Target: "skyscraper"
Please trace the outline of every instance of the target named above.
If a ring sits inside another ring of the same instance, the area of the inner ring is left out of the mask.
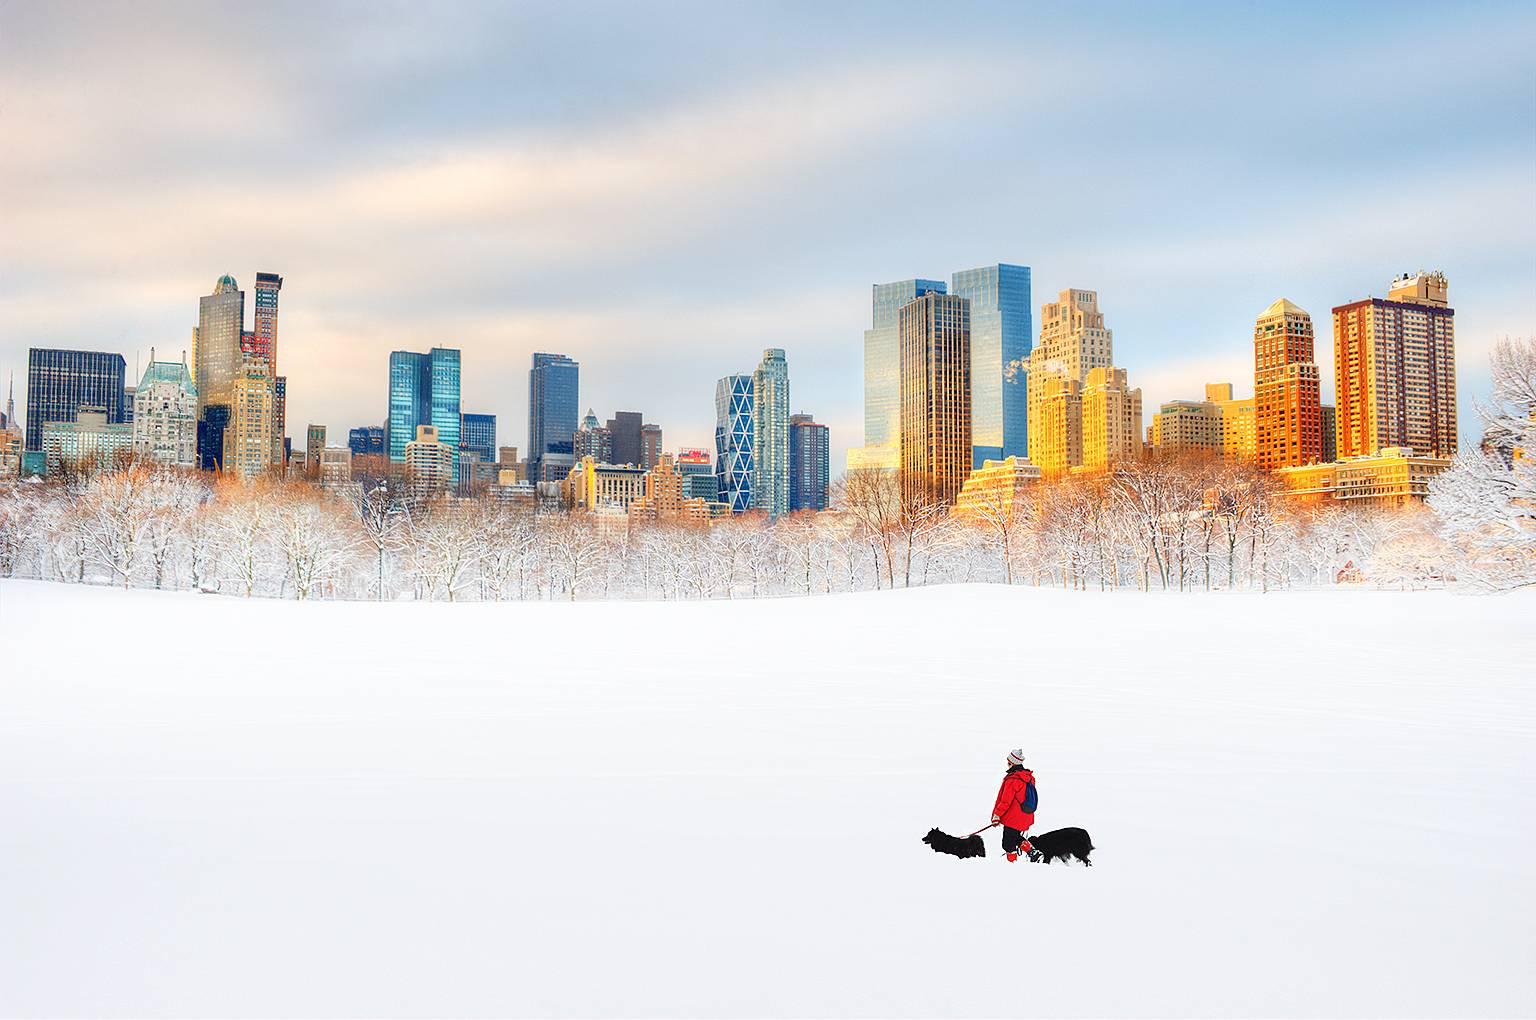
[[[497,451],[496,436],[496,416],[492,414],[476,413],[463,413],[461,419],[460,448],[478,454],[480,463],[495,464]]]
[[[1058,476],[1081,464],[1083,453],[1082,421],[1083,417],[1081,380],[1069,371],[1063,362],[1043,359],[1040,348],[1036,348],[1032,363],[1029,385],[1030,445],[1029,458],[1046,477]]]
[[[194,467],[197,463],[196,389],[186,362],[157,362],[152,349],[150,362],[136,388],[132,435],[134,455],[138,459],[152,463],[178,467]]]
[[[319,480],[322,454],[326,446],[327,429],[325,425],[310,424],[307,429],[304,468],[305,477],[311,480]]]
[[[283,444],[286,433],[286,376],[279,376],[278,349],[278,295],[283,283],[281,276],[268,272],[257,272],[253,300],[253,350],[268,362],[271,372],[279,381],[277,385],[278,397],[273,414],[273,427],[274,463],[284,463]]]
[[[457,460],[457,446],[442,442],[438,429],[429,423],[417,426],[411,441],[406,444],[404,463],[409,492],[416,498],[429,499],[443,494],[452,486]]]
[[[775,518],[789,511],[789,377],[784,349],[766,349],[763,358],[753,375],[754,464],[753,505]]]
[[[610,434],[612,446],[612,463],[640,465],[642,460],[641,441],[641,432],[643,425],[643,416],[642,412],[616,411],[613,417],[608,419],[606,427]]]
[[[866,447],[895,449],[899,446],[901,429],[901,395],[902,389],[899,314],[902,307],[917,297],[929,292],[945,293],[946,284],[940,281],[913,279],[872,286],[872,326],[864,333],[864,355],[865,417],[864,442]]]
[[[952,274],[950,294],[970,301],[973,470],[987,461],[1028,455],[1027,360],[1033,348],[1031,269],[1026,266],[998,264]]]
[[[46,422],[74,422],[81,405],[103,410],[107,425],[125,422],[124,408],[126,363],[121,354],[42,348],[31,348],[29,352],[26,427],[26,449],[34,451],[42,450],[43,427]]]
[[[1283,298],[1273,303],[1259,316],[1255,328],[1255,457],[1259,468],[1266,470],[1319,462],[1322,452],[1318,370],[1314,360],[1313,325],[1309,313]]]
[[[386,451],[385,431],[382,426],[364,426],[350,429],[348,443],[351,453],[355,456],[384,455]]]
[[[659,425],[647,423],[641,426],[640,439],[640,466],[644,467],[649,470],[655,468],[659,462],[662,455],[663,443],[663,431]]]
[[[900,480],[903,501],[953,502],[972,468],[969,302],[965,298],[930,291],[905,304],[899,311],[901,385]]]
[[[247,358],[232,383],[230,389],[227,426],[223,431],[222,470],[248,480],[281,465],[281,453],[274,459],[273,423],[276,406],[275,380],[265,359]]]
[[[1387,299],[1370,298],[1333,308],[1337,405],[1337,456],[1343,458],[1376,454],[1388,447],[1408,447],[1421,456],[1450,457],[1457,451],[1457,416],[1453,310],[1448,304],[1448,284],[1443,272],[1419,273],[1402,276],[1390,284]]]
[[[600,425],[593,410],[589,408],[573,438],[573,455],[578,461],[584,457],[592,457],[596,463],[605,464],[615,463],[612,434],[610,428]]]
[[[218,279],[212,294],[200,298],[195,351],[196,369],[195,376],[199,400],[199,418],[203,418],[205,409],[210,404],[230,405],[233,384],[242,367],[243,354],[241,344],[244,328],[244,296],[233,276],[226,274]]]
[[[830,454],[829,431],[827,426],[816,423],[811,414],[795,414],[789,420],[790,498],[790,511],[811,510],[818,511],[827,509],[830,477]]]
[[[1110,367],[1113,363],[1112,331],[1104,327],[1104,317],[1098,306],[1096,291],[1076,288],[1061,291],[1057,302],[1043,305],[1040,343],[1032,352],[1033,358],[1045,361],[1060,361],[1068,375],[1080,381],[1085,380],[1089,370],[1095,367]]]
[[[717,500],[727,505],[733,513],[741,513],[753,508],[753,488],[755,472],[754,448],[753,379],[751,375],[738,374],[723,377],[716,383],[716,427],[715,431]]]
[[[575,463],[572,442],[578,424],[579,364],[562,354],[534,353],[530,372],[528,481],[563,481]]]
[[[1127,373],[1124,369],[1109,367],[1096,367],[1089,370],[1081,388],[1082,428],[1082,467],[1089,471],[1106,471],[1117,462],[1138,459],[1142,446],[1142,407],[1141,390],[1129,388]]]
[[[389,456],[392,464],[404,464],[407,445],[417,440],[417,428],[430,424],[434,430],[432,441],[440,443],[452,450],[452,484],[457,484],[457,455],[460,437],[460,353],[457,349],[433,348],[428,354],[396,350],[390,354],[390,400],[387,427]]]

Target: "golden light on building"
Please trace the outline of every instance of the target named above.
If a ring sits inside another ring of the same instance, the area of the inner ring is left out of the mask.
[[[1032,356],[1027,397],[1029,458],[1048,478],[1059,475],[1082,463],[1083,454],[1081,381],[1069,374],[1063,362]]]
[[[1024,457],[1010,457],[1000,461],[987,460],[970,474],[956,499],[954,512],[960,516],[976,516],[992,519],[999,515],[1010,518],[1016,511],[1025,492],[1042,478],[1042,470]]]
[[[969,302],[964,298],[930,291],[904,305],[899,312],[901,391],[900,416],[900,482],[904,501],[953,502],[972,466]]]
[[[1450,458],[1422,456],[1407,448],[1388,447],[1378,454],[1279,469],[1276,473],[1286,488],[1288,497],[1299,502],[1337,502],[1363,506],[1400,506],[1427,498],[1431,481],[1451,466]]]
[[[1314,360],[1313,324],[1309,313],[1284,298],[1273,302],[1256,320],[1254,335],[1255,369],[1255,458],[1260,467],[1267,470],[1319,462],[1322,453],[1318,370]]]

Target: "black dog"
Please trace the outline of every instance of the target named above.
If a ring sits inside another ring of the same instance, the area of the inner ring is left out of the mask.
[[[1088,856],[1094,848],[1088,832],[1082,828],[1071,827],[1056,830],[1039,835],[1027,836],[1031,849],[1027,855],[1032,862],[1049,864],[1058,858],[1065,860],[1076,858],[1086,866],[1092,866]]]
[[[985,857],[985,846],[980,835],[973,835],[964,838],[951,836],[933,827],[922,840],[936,852],[949,854],[960,858]]]

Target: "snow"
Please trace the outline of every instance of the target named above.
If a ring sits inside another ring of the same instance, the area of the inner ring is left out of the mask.
[[[467,604],[299,603],[1,581],[0,599],[0,1015],[849,1015],[1523,1015],[1536,1008],[1536,884],[1531,797],[1536,784],[1536,592],[1497,597],[1365,591],[1136,595],[975,586],[756,601]],[[931,825],[962,834],[986,822],[1008,748],[1024,745],[1040,782],[1038,831],[1078,824],[1093,833],[1096,866],[1006,864],[991,833],[987,860],[940,857],[918,841]]]

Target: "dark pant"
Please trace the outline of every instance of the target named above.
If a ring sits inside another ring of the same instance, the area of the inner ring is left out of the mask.
[[[1004,825],[1002,837],[1002,848],[1005,853],[1015,853],[1019,851],[1024,841],[1024,832]]]

